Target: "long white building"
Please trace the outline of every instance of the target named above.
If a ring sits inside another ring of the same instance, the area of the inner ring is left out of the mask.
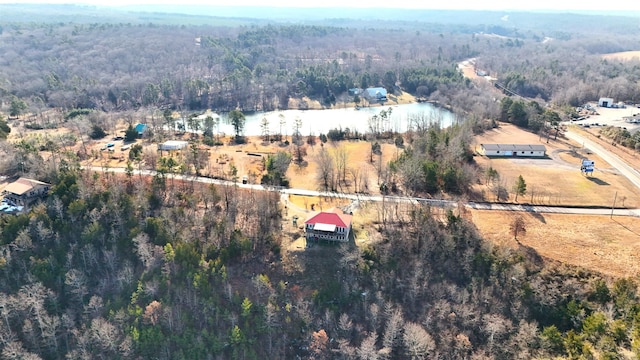
[[[534,144],[480,144],[480,152],[482,155],[496,157],[546,157],[546,148],[544,145]]]

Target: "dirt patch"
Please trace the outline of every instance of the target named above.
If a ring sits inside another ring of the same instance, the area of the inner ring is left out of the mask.
[[[637,218],[600,216],[551,214],[523,214],[527,233],[518,237],[519,245],[510,232],[509,225],[516,213],[512,212],[471,210],[472,220],[484,238],[498,245],[510,247],[515,249],[524,246],[532,248],[541,256],[617,277],[632,277],[640,275],[640,223]]]
[[[342,208],[350,204],[351,200],[337,198],[327,197],[318,197],[290,195],[288,197],[288,203],[291,204],[291,208],[297,208],[299,211],[311,214],[312,212],[317,211],[322,211],[327,210],[331,208],[338,207]]]

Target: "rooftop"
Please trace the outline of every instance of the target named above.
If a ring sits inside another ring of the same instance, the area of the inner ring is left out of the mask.
[[[319,212],[310,217],[304,224],[325,224],[321,226],[333,225],[344,228],[348,228],[351,224],[352,219],[352,215],[346,214],[338,208],[332,208],[325,212]]]
[[[368,96],[372,97],[379,96],[385,96],[387,95],[387,91],[385,88],[381,87],[375,87],[373,88],[368,88],[365,90]]]
[[[39,181],[31,179],[25,178],[20,178],[12,183],[11,183],[5,187],[4,191],[17,195],[22,195],[27,192],[38,186],[49,186],[49,184]]]
[[[510,151],[546,151],[546,147],[544,145],[534,144],[481,144],[482,148],[486,150]]]
[[[147,128],[147,125],[145,124],[140,123],[135,126],[135,130],[139,133],[143,133]]]

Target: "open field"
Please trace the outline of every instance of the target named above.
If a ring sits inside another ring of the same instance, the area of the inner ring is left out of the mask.
[[[537,135],[522,130],[510,124],[501,124],[501,126],[476,137],[477,148],[481,143],[491,143],[544,144],[547,149],[548,159],[498,158],[490,158],[483,156],[476,156],[477,163],[483,168],[492,167],[498,171],[502,185],[510,192],[519,175],[523,176],[527,185],[527,193],[517,199],[522,203],[554,205],[597,206],[611,206],[617,191],[617,206],[640,207],[640,191],[608,164],[595,155],[575,144],[563,139],[554,140],[551,138],[548,143]],[[591,177],[584,177],[580,171],[580,161],[585,157],[595,161],[596,170]],[[490,193],[490,188],[483,183],[475,186],[474,190],[478,193],[485,192],[485,200],[495,200],[495,196]],[[514,201],[515,197],[511,194],[510,201]]]
[[[526,234],[519,236],[518,243],[510,232],[510,224],[516,213],[501,211],[480,211],[472,210],[472,220],[484,238],[497,245],[515,248],[525,247],[533,250],[544,258],[582,267],[614,277],[637,276],[640,272],[640,223],[636,218],[599,216],[522,213],[526,226]],[[475,138],[477,144],[486,143],[523,143],[542,144],[547,147],[548,159],[525,159],[476,157],[476,161],[483,167],[491,166],[498,171],[506,186],[509,190],[519,175],[523,176],[527,184],[527,194],[519,198],[519,202],[539,204],[563,205],[610,206],[617,191],[617,206],[640,207],[640,191],[608,164],[580,145],[562,139],[546,141],[533,134],[521,130],[509,124],[502,125]],[[638,167],[638,159],[627,151],[596,138],[591,131],[598,132],[594,128],[587,130],[576,130],[593,136],[589,137]],[[579,173],[580,161],[584,156],[595,161],[596,171],[593,177],[588,178]],[[477,185],[475,190],[489,193],[489,189],[484,185]],[[489,200],[495,199],[491,193]]]
[[[483,236],[495,244],[512,248],[529,247],[545,258],[556,260],[568,264],[582,267],[614,277],[631,277],[640,275],[640,222],[636,218],[600,216],[549,214],[522,214],[525,221],[526,234],[518,236],[519,245],[514,239],[508,225],[517,213],[501,211],[476,211],[471,211],[472,219]]]
[[[604,59],[611,60],[618,60],[625,61],[636,60],[640,60],[640,51],[622,51],[624,52],[620,52],[605,54],[602,56]]]

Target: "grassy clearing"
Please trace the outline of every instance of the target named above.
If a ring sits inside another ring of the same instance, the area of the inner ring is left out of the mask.
[[[492,158],[477,156],[476,161],[484,169],[490,166],[498,171],[502,185],[510,191],[519,175],[523,176],[527,185],[527,194],[518,198],[519,202],[546,205],[611,206],[616,192],[618,197],[617,206],[640,207],[640,191],[623,176],[619,175],[611,166],[595,155],[582,152],[576,144],[572,144],[564,140],[555,141],[551,138],[549,143],[535,135],[519,129],[509,124],[504,124],[500,127],[475,138],[477,146],[483,143],[514,143],[519,144],[528,143],[545,145],[550,158],[546,159]],[[584,177],[580,171],[580,161],[584,156],[596,162],[596,170],[591,177]],[[477,184],[474,189],[478,193],[485,192],[485,200],[493,201],[495,198],[486,184]],[[514,201],[515,197],[511,194],[510,201]]]
[[[640,275],[640,222],[636,218],[599,216],[550,214],[522,214],[526,224],[526,234],[518,237],[519,245],[510,232],[509,225],[516,213],[497,211],[475,211],[471,211],[472,220],[483,236],[498,245],[514,248],[521,246],[530,247],[543,257],[569,264],[579,266],[611,276],[620,277]]]

